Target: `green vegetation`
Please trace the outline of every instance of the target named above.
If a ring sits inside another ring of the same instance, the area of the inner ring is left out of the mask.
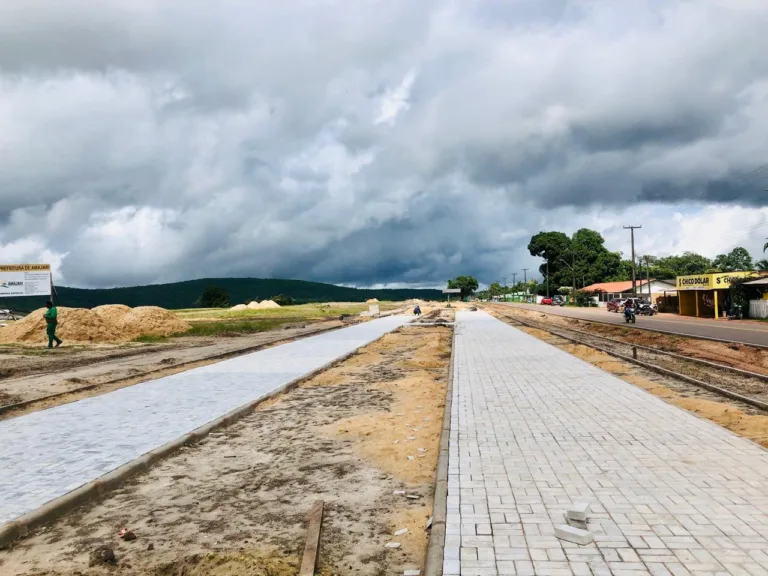
[[[479,286],[478,280],[474,277],[470,276],[458,276],[452,280],[448,280],[447,287],[450,289],[459,289],[462,291],[460,295],[462,299],[471,296]]]
[[[747,250],[742,247],[737,247],[727,254],[721,254],[716,257],[713,263],[713,267],[719,272],[749,271],[753,269],[753,259]]]
[[[291,323],[292,319],[282,318],[260,318],[262,319],[233,321],[201,322],[193,323],[190,330],[183,335],[188,336],[220,336],[229,334],[236,335],[263,332],[278,329],[287,324]]]
[[[621,253],[609,251],[604,245],[604,240],[598,232],[587,229],[580,229],[570,237],[559,231],[540,232],[532,237],[528,247],[530,254],[546,260],[539,268],[545,282],[536,286],[534,292],[541,295],[546,293],[547,273],[550,281],[550,293],[555,293],[561,286],[570,286],[572,291],[595,283],[632,280],[632,259],[622,259]],[[757,269],[768,270],[768,260],[754,262],[748,251],[742,247],[736,247],[726,254],[720,254],[713,260],[699,254],[691,252],[665,257],[657,257],[652,255],[638,256],[636,264],[636,278],[641,279],[650,278],[673,280],[678,276]],[[763,251],[768,249],[767,243]]]
[[[213,285],[212,285],[205,288],[202,293],[200,301],[203,308],[225,308],[229,307],[229,295],[226,289]]]
[[[355,315],[368,309],[368,304],[335,304],[305,304],[281,308],[252,310],[207,309],[194,308],[178,310],[176,312],[179,317],[190,322],[200,322],[224,320],[230,321],[271,318],[276,318],[288,321],[319,320],[338,317],[344,314]],[[397,303],[387,302],[379,302],[381,312],[398,308]]]
[[[158,306],[169,309],[201,307],[201,296],[206,287],[215,286],[227,291],[230,304],[245,303],[255,300],[267,299],[277,294],[290,298],[298,304],[317,302],[363,302],[374,297],[383,301],[400,301],[412,298],[439,300],[443,298],[440,290],[393,289],[372,290],[351,288],[321,283],[296,280],[241,278],[213,278],[165,284],[107,289],[86,289],[57,287],[58,303],[62,306],[88,308],[106,304],[124,304],[132,307],[141,306]],[[12,303],[14,310],[28,312],[44,306],[45,297],[35,298],[14,298]]]
[[[550,289],[552,293],[560,286],[571,286],[574,292],[578,286],[583,287],[619,275],[621,267],[621,255],[616,252],[610,252],[604,245],[604,239],[598,232],[587,229],[580,229],[570,237],[561,232],[541,232],[533,236],[527,247],[531,255],[543,258],[546,262],[538,269],[545,279],[549,273]],[[546,283],[542,286],[546,292]]]

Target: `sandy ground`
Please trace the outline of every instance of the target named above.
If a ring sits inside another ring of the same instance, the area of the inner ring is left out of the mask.
[[[211,362],[210,358],[225,354],[235,354],[289,339],[304,337],[321,331],[343,326],[344,322],[332,321],[295,325],[271,331],[239,336],[211,338],[185,337],[174,339],[170,343],[152,344],[135,344],[105,347],[63,347],[55,350],[6,347],[0,348],[0,406],[73,390],[92,384],[99,384],[98,388],[37,403],[24,410],[1,413],[0,418],[7,418],[100,394],[140,382],[196,367]]]
[[[758,348],[742,344],[728,344],[698,339],[690,337],[667,335],[618,326],[611,326],[532,310],[509,306],[491,305],[487,307],[493,312],[535,320],[539,322],[545,321],[553,326],[562,326],[596,334],[629,343],[657,348],[691,357],[702,359],[745,370],[768,374],[768,350]]]
[[[111,574],[169,576],[279,576],[297,573],[306,535],[306,517],[314,500],[321,499],[326,503],[318,574],[391,574],[423,566],[428,536],[425,525],[431,515],[433,486],[438,453],[452,332],[448,327],[427,327],[402,330],[371,344],[356,355],[296,389],[260,406],[252,415],[161,462],[99,503],[82,507],[17,544],[12,550],[0,552],[0,572],[4,575],[98,575]],[[117,566],[89,565],[89,555],[101,545],[113,547]],[[136,541],[122,542],[116,533],[125,526],[136,532]],[[400,542],[400,549],[385,548],[386,542]],[[405,528],[408,533],[395,537],[393,532]],[[412,500],[397,491],[419,497]]]
[[[519,326],[515,327],[544,341],[554,345],[614,375],[657,396],[674,405],[720,425],[739,435],[749,439],[768,448],[768,414],[749,405],[734,401],[695,386],[660,375],[586,346],[575,344],[541,330]]]

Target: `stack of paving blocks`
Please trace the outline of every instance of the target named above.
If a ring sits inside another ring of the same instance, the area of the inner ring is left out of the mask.
[[[587,522],[590,505],[586,502],[576,502],[566,511],[565,516],[566,524],[555,526],[555,536],[560,539],[580,545],[585,545],[594,541],[593,535],[587,528]]]

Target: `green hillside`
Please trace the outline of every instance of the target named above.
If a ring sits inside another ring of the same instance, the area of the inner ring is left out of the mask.
[[[377,290],[357,289],[322,283],[292,280],[244,278],[215,278],[154,285],[105,289],[85,289],[57,287],[58,306],[90,308],[105,304],[124,304],[132,307],[150,305],[173,309],[193,308],[199,306],[199,299],[204,288],[213,285],[221,287],[228,291],[231,305],[269,298],[281,294],[292,298],[298,303],[338,301],[361,302],[371,298],[382,300],[399,301],[412,298],[439,299],[443,297],[439,290],[396,289]],[[18,311],[27,312],[43,306],[45,298],[14,298],[0,302],[0,308],[12,308]]]

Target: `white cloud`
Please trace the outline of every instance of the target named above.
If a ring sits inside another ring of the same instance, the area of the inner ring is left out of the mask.
[[[409,106],[409,100],[413,84],[416,78],[416,74],[415,70],[410,70],[405,76],[399,85],[385,94],[381,100],[379,113],[374,122],[376,124],[386,123],[392,125],[401,113],[408,110]]]

